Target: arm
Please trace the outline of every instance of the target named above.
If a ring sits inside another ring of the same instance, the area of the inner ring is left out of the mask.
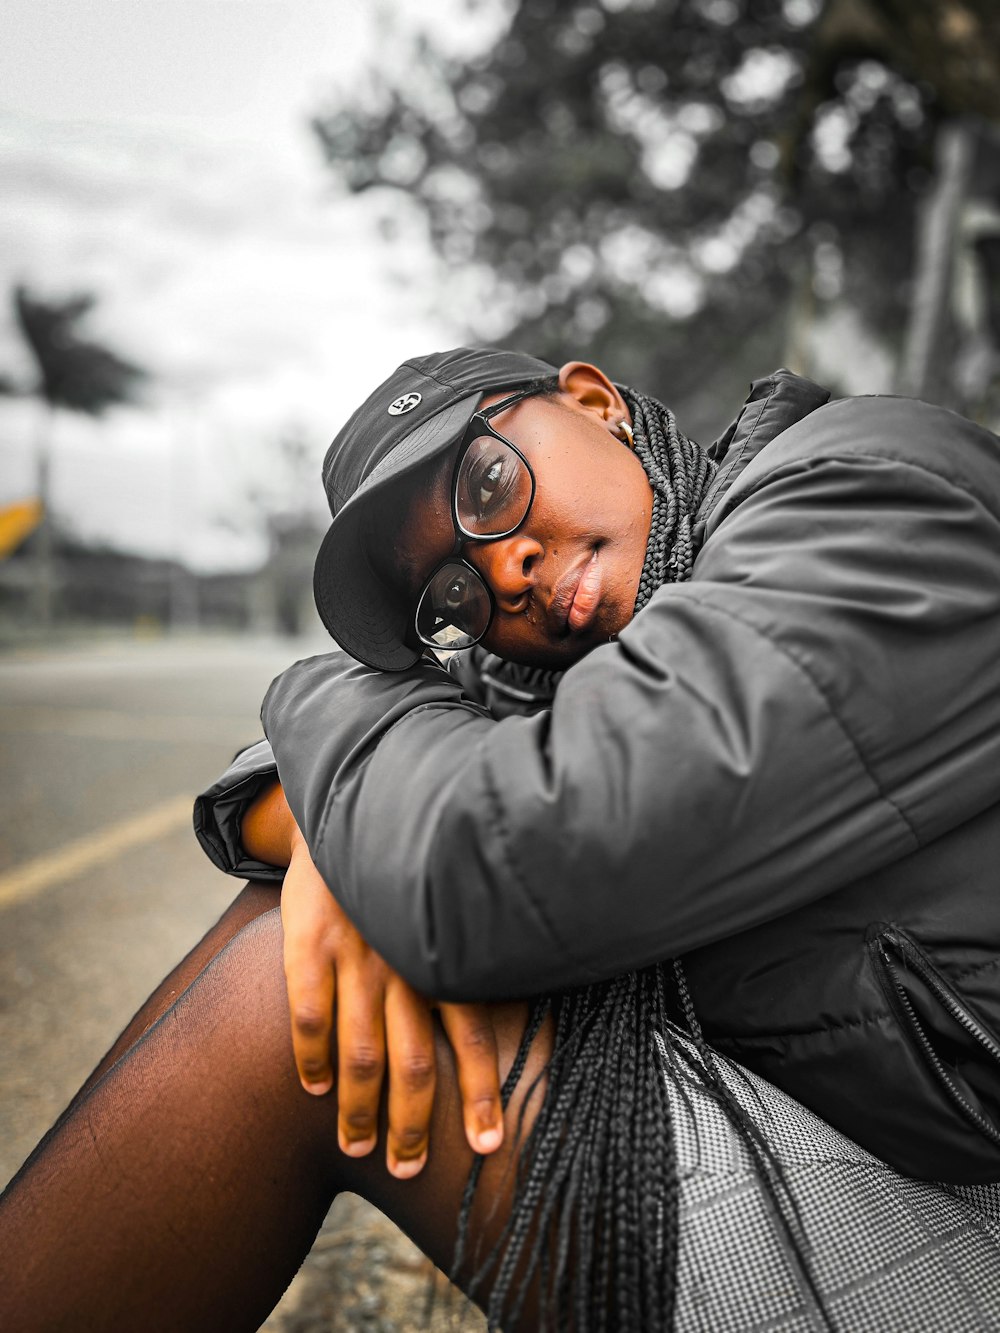
[[[394,1174],[406,1176],[424,1157],[434,1089],[434,1062],[430,1006],[378,957],[348,920],[320,877],[284,797],[270,745],[265,739],[238,754],[228,769],[195,803],[195,831],[205,851],[221,871],[282,884],[281,902],[286,976],[295,1060],[304,1089],[320,1096],[332,1088],[331,1049],[335,989],[340,1073],[338,1083],[338,1129],[341,1146],[349,1153],[370,1151],[373,1145],[384,1061],[389,1063],[389,1165]],[[489,1013],[483,1006],[442,1004],[438,1011],[455,1055],[467,1138],[475,1151],[492,1152],[502,1139],[494,1033]],[[487,707],[535,712],[549,703],[557,680],[551,673],[511,669],[476,648],[452,657],[448,670]]]
[[[380,959],[344,914],[317,870],[277,781],[270,783],[247,808],[242,820],[242,846],[247,857],[287,869],[281,892],[284,963],[296,1064],[305,1090],[320,1097],[332,1089],[331,1034],[336,1020],[339,1073],[337,1084],[339,1145],[349,1156],[363,1156],[374,1150],[384,1067],[389,1064],[387,1165],[392,1174],[404,1180],[418,1173],[426,1162],[436,1080],[436,1061],[431,1005]],[[485,1005],[440,1005],[441,1020],[455,1054],[467,1139],[474,1152],[495,1152],[503,1137],[496,1044],[491,1020]]]
[[[294,847],[300,835],[297,826],[285,799],[282,787],[275,777],[247,807],[241,819],[240,836],[245,857],[278,868],[287,868],[291,861]]]
[[[240,751],[223,774],[195,800],[193,828],[204,851],[219,869],[230,875],[281,884],[289,861],[291,828],[284,821],[294,822],[282,795],[273,753],[265,738]],[[514,667],[477,647],[451,656],[446,669],[471,698],[489,710],[493,716],[532,715],[550,706],[561,673]],[[252,832],[247,839],[248,820],[252,821]]]
[[[994,801],[1000,732],[994,673],[1000,650],[1000,523],[987,495],[940,469],[885,455],[876,437],[866,453],[855,413],[851,449],[817,458],[791,444],[762,478],[747,468],[741,501],[705,545],[692,583],[663,589],[613,645],[597,650],[566,674],[549,714],[496,722],[441,670],[425,663],[397,676],[372,672],[339,654],[299,664],[272,686],[262,713],[291,804],[321,870],[336,847],[336,894],[361,932],[420,989],[438,994],[489,998],[585,982],[694,948],[794,909],[937,836]],[[827,429],[844,431],[842,411]]]
[[[281,884],[288,858],[273,860],[253,857],[244,846],[242,832],[244,817],[257,798],[268,792],[277,782],[277,769],[269,742],[260,740],[237,754],[223,774],[195,799],[193,815],[193,827],[199,842],[209,859],[223,872],[236,876]]]

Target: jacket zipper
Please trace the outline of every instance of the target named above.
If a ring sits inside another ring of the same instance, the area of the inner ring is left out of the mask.
[[[1000,1145],[1000,1130],[968,1101],[956,1084],[930,1042],[900,979],[896,960],[891,956],[890,948],[905,961],[927,986],[949,1015],[962,1026],[996,1063],[1000,1064],[1000,1046],[945,985],[907,936],[895,930],[885,930],[877,938],[878,947],[889,980],[925,1059],[952,1099],[967,1118],[987,1137]]]

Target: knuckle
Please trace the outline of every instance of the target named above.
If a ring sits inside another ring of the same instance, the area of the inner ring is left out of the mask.
[[[345,1072],[351,1080],[360,1083],[367,1083],[380,1079],[382,1075],[384,1062],[381,1054],[375,1047],[356,1047],[347,1052],[344,1063]]]
[[[464,1049],[475,1054],[484,1053],[482,1054],[492,1053],[495,1044],[492,1026],[487,1022],[471,1024],[462,1031],[461,1042]]]
[[[319,1007],[311,1004],[300,1004],[295,1007],[293,1019],[296,1028],[306,1036],[322,1036],[329,1025],[329,1015]]]
[[[414,1091],[424,1091],[431,1085],[434,1079],[436,1070],[434,1058],[425,1053],[421,1052],[411,1054],[405,1057],[400,1067],[399,1074],[406,1087]]]

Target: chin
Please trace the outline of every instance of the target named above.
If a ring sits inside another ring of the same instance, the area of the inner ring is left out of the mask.
[[[529,667],[557,670],[566,669],[583,658],[595,649],[616,639],[619,631],[627,625],[632,616],[618,614],[608,608],[602,608],[603,612],[584,632],[557,638],[544,638],[527,635],[515,640],[509,633],[483,639],[483,647],[506,661]]]
[[[510,662],[525,666],[554,670],[563,670],[577,662],[602,643],[608,641],[606,636],[593,641],[578,639],[567,639],[556,643],[507,645],[499,643],[485,643],[489,651]]]

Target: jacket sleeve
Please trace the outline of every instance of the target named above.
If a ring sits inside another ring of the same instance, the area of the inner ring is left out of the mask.
[[[223,774],[195,800],[193,816],[194,832],[207,857],[223,872],[243,878],[282,882],[286,868],[272,866],[247,855],[242,844],[242,819],[248,807],[278,776],[271,746],[265,738],[238,753]],[[452,677],[460,682],[469,697],[485,705],[493,716],[529,715],[549,706],[561,673],[521,670],[477,648],[452,655],[446,666]]]
[[[277,769],[269,742],[261,740],[236,755],[229,767],[208,789],[196,798],[193,818],[195,834],[204,851],[219,869],[231,875],[279,883],[284,879],[285,868],[272,866],[248,856],[243,849],[241,838],[241,822],[245,811],[258,795],[277,779]]]
[[[684,952],[788,912],[907,853],[995,801],[1000,758],[996,664],[1000,657],[1000,522],[987,497],[926,466],[856,450],[840,457],[787,448],[763,475],[743,474],[743,496],[702,548],[691,583],[663,587],[614,643],[596,650],[566,673],[549,712],[495,721],[445,672],[426,663],[398,676],[373,672],[338,654],[298,664],[273,684],[262,711],[287,796],[328,884],[366,937],[418,989],[445,998],[496,998],[583,983]]]

